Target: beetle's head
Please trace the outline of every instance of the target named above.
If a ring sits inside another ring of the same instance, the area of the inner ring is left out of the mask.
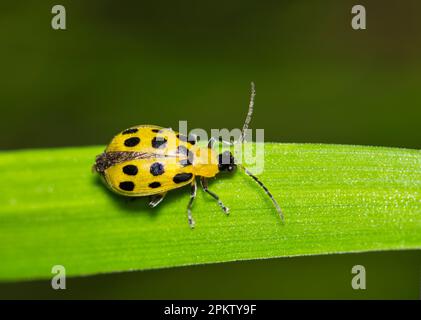
[[[230,172],[234,170],[236,166],[234,157],[233,157],[232,153],[228,151],[224,151],[223,153],[219,154],[218,159],[218,165],[219,171],[226,171]]]

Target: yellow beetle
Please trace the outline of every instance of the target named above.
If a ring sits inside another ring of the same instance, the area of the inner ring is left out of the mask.
[[[272,201],[281,218],[283,217],[280,207],[269,191],[258,178],[241,165],[236,162],[232,154],[228,151],[219,154],[213,149],[214,137],[209,140],[207,148],[202,148],[196,145],[196,138],[192,136],[187,137],[171,129],[152,125],[138,125],[125,130],[114,137],[103,153],[97,156],[93,169],[101,175],[109,188],[113,191],[124,196],[135,197],[150,196],[149,206],[155,207],[163,200],[167,191],[191,184],[191,196],[187,207],[188,221],[191,228],[195,225],[192,215],[192,207],[196,194],[197,187],[196,182],[196,176],[200,177],[200,181],[204,191],[211,195],[218,203],[224,212],[228,215],[229,211],[216,194],[208,189],[208,179],[223,171],[232,172],[238,165],[245,173],[252,177],[265,191]],[[242,143],[252,115],[254,106],[255,88],[253,82],[248,113],[239,140],[235,143]]]

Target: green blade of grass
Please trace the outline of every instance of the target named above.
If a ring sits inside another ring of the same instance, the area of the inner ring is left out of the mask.
[[[231,210],[230,216],[225,216],[213,199],[199,190],[193,211],[197,227],[193,230],[189,229],[185,209],[189,198],[189,188],[183,188],[170,192],[164,202],[154,209],[147,208],[147,199],[131,201],[111,193],[90,170],[95,155],[102,151],[104,147],[90,147],[0,152],[0,174],[2,181],[0,188],[0,279],[9,280],[51,277],[52,265],[64,265],[67,275],[80,275],[249,259],[256,259],[300,255],[421,248],[421,152],[417,150],[355,146],[266,143],[265,148],[265,172],[259,176],[273,193],[283,209],[286,221],[283,225],[270,201],[256,183],[240,171],[211,182],[209,188],[219,195]]]

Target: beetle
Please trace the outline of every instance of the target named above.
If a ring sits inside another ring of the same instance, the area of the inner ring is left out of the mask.
[[[195,225],[192,215],[192,207],[197,191],[196,177],[199,177],[203,190],[216,200],[223,211],[228,214],[229,210],[215,193],[208,189],[208,179],[214,177],[221,172],[233,172],[236,167],[240,168],[260,186],[270,198],[275,208],[283,221],[283,215],[279,205],[265,185],[254,175],[237,161],[229,150],[218,154],[213,147],[216,140],[212,137],[205,148],[198,146],[196,137],[183,135],[171,129],[153,125],[138,125],[127,129],[116,135],[108,145],[103,153],[97,156],[93,168],[95,172],[99,173],[108,187],[117,194],[130,197],[137,197],[150,196],[149,206],[154,207],[161,203],[168,191],[188,185],[191,187],[190,198],[187,208],[188,224],[193,229]],[[247,115],[238,142],[225,142],[231,145],[238,143],[243,143],[254,110],[255,86],[252,81],[250,101]]]

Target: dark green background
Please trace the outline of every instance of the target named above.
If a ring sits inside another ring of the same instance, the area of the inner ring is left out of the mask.
[[[256,109],[252,127],[265,129],[265,140],[283,142],[311,142],[357,144],[420,148],[421,86],[421,2],[416,0],[392,1],[292,1],[122,1],[21,1],[5,1],[0,6],[0,104],[2,119],[0,149],[106,144],[116,132],[132,125],[148,123],[177,128],[178,120],[188,120],[190,128],[232,128],[241,126],[247,108],[250,81],[255,80],[257,88]],[[420,298],[420,252],[412,251],[295,258],[222,264],[70,279],[66,292],[53,292],[47,282],[0,284],[0,297],[160,298]],[[351,290],[351,267],[357,263],[367,267],[368,288],[365,292]],[[367,10],[367,31],[354,31],[351,27],[351,6],[364,3]],[[67,10],[67,31],[55,31],[50,27],[53,4],[63,4]]]

